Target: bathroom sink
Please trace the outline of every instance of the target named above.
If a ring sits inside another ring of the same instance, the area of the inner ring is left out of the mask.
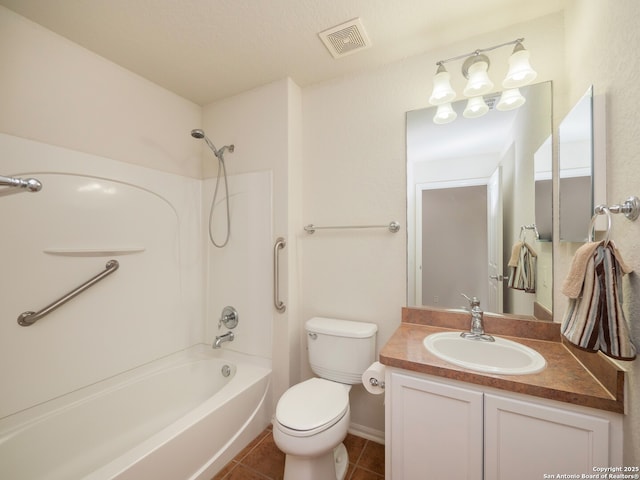
[[[511,374],[516,375],[537,373],[543,370],[547,364],[543,356],[534,350],[517,342],[497,337],[494,342],[481,341],[461,337],[459,332],[442,332],[427,336],[423,341],[424,345],[428,351],[440,358],[452,364],[476,371],[498,374]]]

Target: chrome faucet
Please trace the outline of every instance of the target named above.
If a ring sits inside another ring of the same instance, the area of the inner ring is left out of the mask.
[[[222,343],[226,342],[230,342],[234,340],[235,336],[233,332],[230,331],[225,334],[218,336],[216,336],[214,341],[212,345],[212,348],[216,349],[221,348]]]
[[[485,334],[483,323],[483,312],[480,308],[480,302],[477,297],[470,298],[464,294],[460,294],[468,300],[470,304],[471,322],[470,331],[461,333],[461,337],[472,340],[494,342],[495,340],[491,335]]]

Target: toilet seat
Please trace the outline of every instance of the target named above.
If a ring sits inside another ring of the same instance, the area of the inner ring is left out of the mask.
[[[277,404],[275,417],[279,428],[285,433],[293,436],[304,437],[314,435],[336,424],[349,410],[349,386],[318,378],[311,378],[288,389],[282,396]]]

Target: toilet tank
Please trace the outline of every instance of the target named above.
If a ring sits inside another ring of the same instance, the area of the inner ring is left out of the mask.
[[[365,370],[375,361],[377,324],[319,317],[315,317],[308,320],[305,325],[307,333],[308,347],[308,355],[312,371],[319,377],[346,384],[356,384],[361,383],[361,377]]]

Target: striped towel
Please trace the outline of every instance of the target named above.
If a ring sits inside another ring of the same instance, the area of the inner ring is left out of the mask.
[[[622,274],[631,271],[624,263],[613,243],[598,242],[595,246],[591,243],[586,244],[576,251],[568,276],[575,278],[579,274],[583,274],[582,288],[577,296],[571,297],[562,323],[561,332],[570,342],[583,349],[593,351],[600,351],[613,358],[624,360],[633,360],[636,356],[636,350],[630,338],[629,329],[622,308],[622,292],[620,287]],[[584,262],[583,252],[587,252],[588,260]]]
[[[508,261],[509,272],[508,287],[530,293],[536,293],[536,272],[537,254],[530,245],[525,242],[517,242],[512,249],[512,253],[509,263]]]

